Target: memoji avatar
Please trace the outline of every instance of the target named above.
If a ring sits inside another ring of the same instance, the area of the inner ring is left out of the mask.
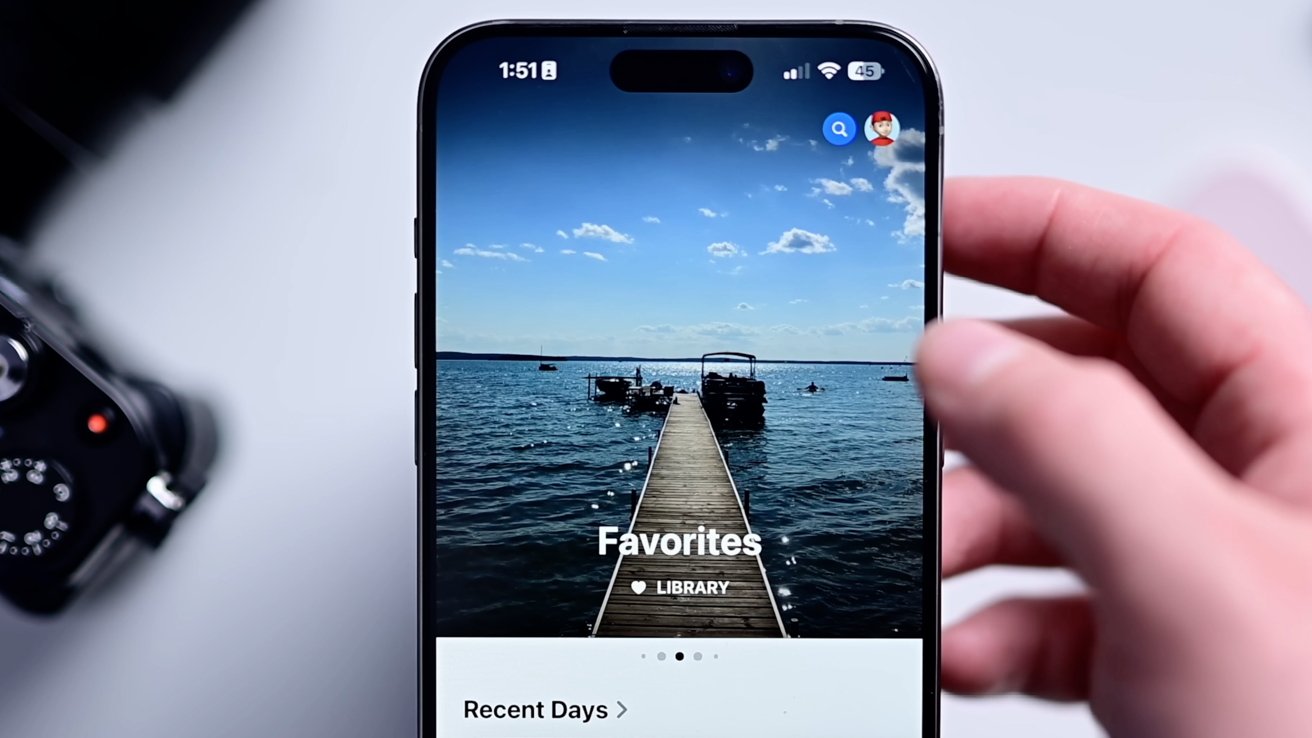
[[[900,125],[896,117],[891,112],[880,110],[867,117],[864,128],[866,137],[874,146],[888,146],[895,142],[900,132]]]

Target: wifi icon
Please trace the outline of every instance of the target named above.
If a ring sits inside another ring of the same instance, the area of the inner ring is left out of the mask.
[[[841,70],[841,64],[830,61],[829,61],[818,64],[817,69],[824,75],[826,79],[831,79]]]

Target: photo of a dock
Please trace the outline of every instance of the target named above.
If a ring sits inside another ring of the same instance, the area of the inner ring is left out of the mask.
[[[744,537],[752,533],[746,504],[738,492],[714,432],[712,416],[721,422],[761,423],[766,401],[764,383],[755,378],[755,355],[738,352],[713,352],[702,356],[700,387],[694,392],[675,393],[674,387],[656,387],[656,394],[664,398],[665,421],[652,456],[642,491],[635,499],[629,533],[653,535],[701,530]],[[705,552],[687,555],[639,554],[620,556],[593,629],[595,636],[728,636],[775,637],[787,635],[760,556],[742,555],[732,557]],[[661,591],[663,582],[694,583],[713,583],[725,589],[719,596]],[[704,369],[707,358],[736,357],[749,362],[746,376]],[[637,386],[627,388],[629,402],[641,409],[651,409],[642,390],[640,371]],[[597,384],[614,378],[593,379]]]
[[[597,636],[713,636],[776,637],[787,635],[764,568],[758,556],[740,556],[707,555],[621,555],[592,632]],[[642,491],[637,500],[629,532],[646,534],[691,531],[700,528],[744,536],[751,533],[747,510],[730,474],[699,394],[682,394],[669,409]],[[728,582],[723,596],[679,595],[654,591],[652,584],[659,581],[700,582]]]
[[[573,357],[549,357],[559,370],[533,378],[548,359],[539,355],[512,361],[449,361],[453,379],[439,398],[478,387],[483,391],[473,402],[452,401],[461,412],[447,421],[474,432],[452,431],[460,437],[497,433],[473,418],[476,401],[529,405],[526,413],[557,432],[540,442],[522,444],[458,477],[439,474],[439,488],[453,491],[440,510],[451,523],[445,536],[439,522],[439,573],[451,583],[445,591],[480,609],[451,616],[452,634],[533,635],[534,626],[512,624],[513,613],[538,605],[538,618],[558,610],[559,634],[598,637],[821,637],[862,630],[884,636],[917,635],[921,625],[907,604],[917,592],[919,513],[916,459],[919,427],[915,389],[888,384],[906,377],[906,364],[759,362],[755,354],[719,350],[686,360],[588,361]],[[879,467],[824,479],[827,467],[804,461],[817,452],[847,454],[871,447],[876,462],[883,452],[860,439],[879,441],[908,461],[896,476]],[[589,478],[607,487],[587,505],[596,524],[571,525],[553,488],[570,498]],[[612,443],[638,452],[621,464],[592,470],[567,459],[582,452],[591,457]],[[598,557],[599,530],[649,541],[652,547],[625,551],[614,545]],[[872,546],[890,547],[873,575],[854,571],[849,562]],[[543,509],[545,540],[515,544],[535,525],[517,512]],[[895,400],[876,419],[858,409],[881,395]],[[689,537],[686,550],[656,548],[656,539]],[[502,484],[473,484],[475,475],[513,475]],[[537,461],[528,477],[514,471],[528,456]],[[552,469],[580,483],[556,486]],[[470,510],[480,510],[469,525],[454,523]],[[497,380],[520,390],[488,392]],[[467,487],[472,495],[457,505],[457,490]],[[535,426],[507,420],[529,434]],[[822,440],[831,433],[851,444]],[[465,458],[453,453],[450,468]],[[738,544],[759,541],[755,550]]]
[[[609,97],[583,112],[556,95],[523,88],[541,103],[521,111],[531,120],[533,157],[482,130],[484,116],[465,121],[485,145],[447,148],[436,176],[444,193],[435,235],[435,427],[430,558],[424,561],[427,624],[441,637],[770,637],[788,643],[817,638],[921,638],[934,573],[928,568],[926,474],[935,460],[912,357],[939,296],[925,241],[927,135],[920,112],[898,111],[904,128],[891,147],[841,147],[783,131],[806,118],[798,111],[716,105],[677,120],[640,111],[629,96]]]

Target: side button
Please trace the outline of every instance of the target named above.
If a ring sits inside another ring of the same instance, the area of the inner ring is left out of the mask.
[[[417,388],[414,392],[414,450],[413,463],[417,469],[419,466],[419,456],[420,434],[421,416],[419,412],[419,397]]]
[[[413,252],[415,260],[418,260],[419,238],[419,229],[417,217],[412,219],[413,239]]]
[[[413,358],[414,368],[419,369],[418,363],[419,353],[420,337],[419,333],[420,329],[418,297],[416,292],[413,297],[414,303],[413,320],[412,329],[414,334],[413,351]]]

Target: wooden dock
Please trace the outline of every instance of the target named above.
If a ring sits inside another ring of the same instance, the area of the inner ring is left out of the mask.
[[[766,573],[758,556],[697,555],[620,555],[593,630],[593,636],[699,637],[782,637],[786,634]],[[670,407],[628,532],[637,533],[696,533],[699,526],[741,536],[751,532],[747,516],[699,396],[681,393]],[[673,581],[728,581],[728,589],[723,595],[658,594],[658,584]],[[633,588],[634,581],[646,583],[639,593]]]

